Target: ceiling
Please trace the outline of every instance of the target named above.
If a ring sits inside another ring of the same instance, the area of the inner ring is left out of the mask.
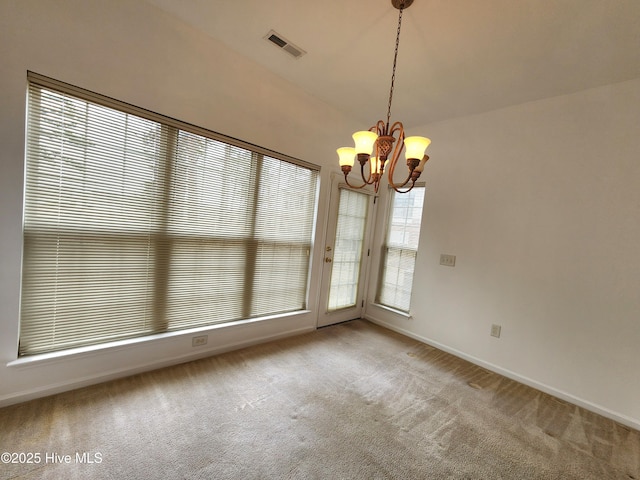
[[[409,135],[412,127],[445,119],[472,114],[640,77],[640,0],[417,0],[404,11],[403,17],[391,120],[402,120]],[[217,0],[146,0],[158,7],[214,37],[236,51],[367,126],[386,117],[398,15],[390,0]],[[263,38],[272,29],[308,53],[296,59]]]

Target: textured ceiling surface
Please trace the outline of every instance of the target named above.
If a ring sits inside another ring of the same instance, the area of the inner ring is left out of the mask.
[[[640,0],[415,0],[412,6],[404,10],[391,120],[402,120],[409,134],[412,126],[486,111],[640,77]],[[312,95],[328,103],[363,124],[373,124],[386,115],[398,15],[390,0],[242,0],[234,1],[188,0],[146,0],[152,4],[190,24]],[[295,59],[263,38],[272,29],[308,53]]]

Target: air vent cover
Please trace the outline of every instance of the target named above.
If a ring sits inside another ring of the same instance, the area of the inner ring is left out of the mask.
[[[300,48],[293,44],[287,40],[281,35],[273,30],[271,30],[266,34],[264,38],[278,47],[288,53],[295,58],[299,58],[305,54],[306,52]]]

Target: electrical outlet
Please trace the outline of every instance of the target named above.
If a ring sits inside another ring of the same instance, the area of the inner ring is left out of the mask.
[[[501,331],[501,327],[502,326],[493,324],[491,327],[491,336],[498,338],[500,337]]]
[[[208,339],[208,335],[201,335],[203,336],[198,336],[192,337],[192,347],[202,346],[207,344]]]
[[[454,267],[455,265],[456,257],[455,255],[441,254],[440,257],[440,265]]]

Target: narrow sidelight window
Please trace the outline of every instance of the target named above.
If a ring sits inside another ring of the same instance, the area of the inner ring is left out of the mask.
[[[381,269],[376,303],[409,313],[416,256],[420,232],[422,212],[425,188],[416,186],[408,193],[398,194],[395,190],[391,192],[391,203],[388,221],[386,240],[383,247]]]

